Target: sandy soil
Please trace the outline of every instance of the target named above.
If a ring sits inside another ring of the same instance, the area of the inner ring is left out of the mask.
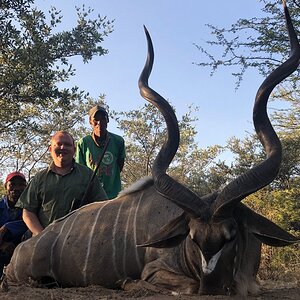
[[[52,300],[73,299],[71,300],[102,299],[136,299],[159,300],[170,300],[183,299],[194,300],[199,299],[199,295],[190,296],[184,295],[174,295],[156,292],[148,289],[137,287],[129,291],[110,290],[97,286],[92,286],[84,288],[54,288],[50,289],[21,285],[9,284],[7,292],[3,286],[0,292],[0,299],[7,300],[17,299],[18,300],[25,300],[29,299],[34,300],[43,299]],[[265,282],[261,282],[262,290],[259,296],[250,296],[243,299],[276,299],[281,300],[286,299],[295,300],[300,299],[300,283]],[[221,296],[201,296],[201,299],[227,299],[232,298],[237,299],[237,297]]]

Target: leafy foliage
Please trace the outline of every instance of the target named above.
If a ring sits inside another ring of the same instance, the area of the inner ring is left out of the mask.
[[[10,169],[25,169],[29,172],[34,170],[37,163],[42,160],[47,148],[49,137],[54,131],[62,129],[77,131],[83,125],[86,112],[85,106],[87,101],[88,94],[79,90],[79,87],[64,88],[62,84],[70,79],[76,71],[68,59],[74,56],[81,56],[84,62],[88,62],[95,55],[102,56],[109,52],[100,45],[104,39],[113,29],[113,22],[99,16],[93,19],[90,18],[93,10],[85,7],[77,8],[77,25],[69,30],[59,31],[59,26],[62,22],[63,18],[58,10],[53,7],[48,15],[33,6],[33,0],[15,0],[11,1],[0,1],[0,28],[1,32],[0,55],[0,143],[1,151],[0,162]]]
[[[166,136],[166,131],[165,122],[162,116],[155,107],[150,104],[145,104],[143,107],[136,110],[132,110],[128,112],[120,112],[116,118],[119,128],[124,132],[124,136],[126,143],[126,149],[127,155],[122,176],[124,187],[143,177],[151,174],[153,162]],[[179,126],[181,134],[181,140],[179,148],[168,172],[178,180],[188,185],[196,191],[200,191],[207,190],[206,178],[205,172],[210,164],[214,165],[214,160],[221,151],[221,147],[217,146],[211,147],[205,150],[200,150],[195,141],[196,132],[193,123],[196,119],[192,115],[192,107],[189,107],[189,111],[179,120]],[[200,189],[198,182],[203,183]],[[197,178],[195,178],[194,174],[197,174]]]
[[[1,181],[0,184],[0,197],[5,195],[6,193],[6,191],[3,183]]]
[[[206,41],[205,45],[194,43],[203,55],[200,62],[194,62],[198,66],[211,68],[211,75],[221,67],[229,67],[233,70],[232,74],[237,80],[237,87],[239,86],[246,71],[251,68],[256,69],[264,76],[268,74],[285,59],[289,56],[290,47],[287,32],[285,27],[284,18],[281,0],[274,1],[264,0],[260,0],[263,4],[262,10],[265,16],[260,18],[256,17],[248,19],[239,19],[228,28],[222,28],[209,24],[207,25],[211,31],[212,40]],[[300,7],[298,3],[289,1],[288,5],[294,25],[296,29],[300,27]],[[295,84],[299,76],[299,72],[291,76],[286,80]],[[223,49],[220,56],[212,55],[213,49]]]

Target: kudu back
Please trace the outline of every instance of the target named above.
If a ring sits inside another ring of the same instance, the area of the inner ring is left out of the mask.
[[[149,87],[148,80],[152,69],[154,56],[152,42],[147,29],[148,57],[139,80],[139,86],[142,97],[157,107],[164,116],[167,127],[167,137],[153,164],[152,178],[142,180],[120,194],[116,199],[87,205],[52,223],[40,234],[24,242],[17,247],[7,270],[8,280],[20,282],[40,281],[45,277],[51,277],[63,286],[84,286],[95,284],[111,288],[118,287],[129,278],[148,282],[158,287],[184,293],[215,294],[244,294],[256,292],[257,287],[255,278],[259,266],[261,243],[276,246],[284,246],[299,242],[299,240],[241,203],[244,198],[272,182],[276,176],[281,163],[281,147],[280,142],[269,120],[266,109],[268,98],[274,87],[298,68],[300,56],[300,47],[287,9],[284,2],[284,9],[291,46],[291,54],[288,60],[270,74],[258,90],[253,111],[253,120],[256,131],[266,152],[266,159],[261,163],[240,176],[219,191],[200,197],[165,173],[177,151],[179,143],[179,131],[178,124],[174,111],[165,99]]]

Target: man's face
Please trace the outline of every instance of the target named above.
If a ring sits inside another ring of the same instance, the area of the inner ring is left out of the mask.
[[[26,186],[26,182],[23,178],[19,177],[15,176],[17,177],[14,177],[6,183],[6,188],[8,199],[13,205],[15,204],[24,190]]]
[[[94,134],[99,137],[102,135],[106,134],[107,130],[107,117],[105,113],[101,111],[98,111],[90,121],[91,124],[93,129]]]
[[[65,133],[58,133],[52,137],[51,144],[49,148],[50,153],[55,165],[59,167],[64,167],[68,166],[72,164],[73,157],[75,153],[75,147],[74,142],[70,135],[69,135]]]

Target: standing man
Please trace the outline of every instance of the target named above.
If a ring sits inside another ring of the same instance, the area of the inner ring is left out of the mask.
[[[13,253],[15,247],[19,244],[24,233],[26,232],[27,228],[25,224],[22,219],[22,211],[20,208],[14,207],[21,194],[24,190],[26,186],[26,180],[24,174],[17,172],[13,172],[8,174],[5,180],[4,184],[6,192],[6,196],[3,197],[0,202],[0,277],[2,274],[4,265],[7,265],[9,262]]]
[[[125,146],[124,139],[120,136],[107,131],[107,125],[109,121],[108,113],[104,107],[97,105],[89,110],[89,121],[93,129],[92,134],[84,137],[77,142],[76,157],[76,162],[77,162],[86,166],[93,170],[95,170],[103,153],[105,145],[108,141],[108,146],[106,150],[97,173],[99,179],[103,186],[103,187],[107,194],[109,199],[115,198],[121,190],[121,181],[120,174],[124,166],[125,154]]]
[[[39,233],[52,222],[57,219],[64,216],[70,212],[74,204],[80,203],[86,191],[93,173],[90,169],[75,162],[73,157],[75,153],[75,144],[72,136],[67,131],[59,131],[53,135],[49,149],[50,154],[53,160],[49,167],[36,174],[24,191],[16,205],[23,208],[23,219],[30,231],[35,235]],[[89,203],[107,199],[107,196],[96,176],[90,186],[87,201]]]

